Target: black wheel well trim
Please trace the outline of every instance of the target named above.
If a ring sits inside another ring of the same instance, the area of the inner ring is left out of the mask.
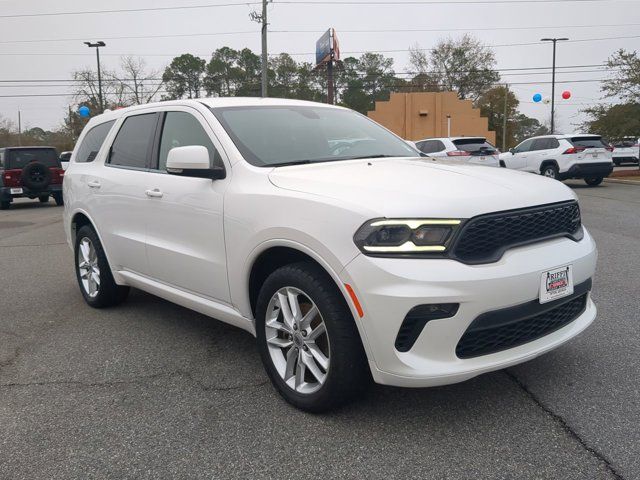
[[[557,170],[558,169],[559,171],[559,166],[556,160],[552,159],[546,159],[548,160],[543,160],[540,165],[540,172],[542,172],[545,167],[549,165],[555,166]]]

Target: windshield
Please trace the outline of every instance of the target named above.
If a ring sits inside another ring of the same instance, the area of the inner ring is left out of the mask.
[[[463,150],[472,153],[491,153],[496,151],[495,147],[488,142],[487,142],[485,138],[466,138],[464,139],[459,139],[453,140],[454,145],[460,150]]]
[[[52,148],[21,148],[7,151],[6,166],[7,169],[22,169],[29,163],[37,161],[48,167],[58,167],[60,166],[56,150]]]
[[[211,108],[213,112],[228,133],[243,156],[252,165],[264,167],[376,157],[419,157],[420,153],[400,139],[369,119],[353,111],[333,108],[308,106],[247,106],[243,107]]]
[[[605,148],[607,145],[602,141],[601,137],[592,136],[588,137],[574,137],[570,140],[573,146],[577,147],[592,148]]]

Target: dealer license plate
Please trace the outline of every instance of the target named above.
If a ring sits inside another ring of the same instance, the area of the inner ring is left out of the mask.
[[[10,191],[11,194],[21,194],[23,193],[23,189],[21,188],[11,188]]]
[[[541,277],[539,300],[541,304],[545,303],[573,294],[574,290],[572,269],[572,265],[568,265],[544,272]]]

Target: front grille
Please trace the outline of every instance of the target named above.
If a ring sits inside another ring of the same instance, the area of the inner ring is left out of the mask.
[[[579,241],[582,232],[579,206],[576,201],[562,203],[509,211],[493,213],[472,218],[464,224],[452,248],[453,256],[462,262],[471,264],[496,262],[508,248],[516,246],[552,238],[566,236]]]
[[[539,304],[537,300],[526,304],[484,314],[478,317],[465,332],[458,343],[456,349],[456,353],[459,358],[466,359],[497,352],[518,346],[535,340],[551,333],[569,324],[584,312],[591,283],[588,281],[576,287],[573,295],[568,299],[556,300],[551,307]],[[542,312],[530,314],[537,311]]]

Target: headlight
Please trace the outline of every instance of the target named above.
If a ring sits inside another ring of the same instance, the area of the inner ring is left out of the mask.
[[[364,254],[410,254],[415,253],[420,254],[445,252],[456,230],[462,222],[458,219],[380,219],[367,222],[354,234],[354,241]]]

